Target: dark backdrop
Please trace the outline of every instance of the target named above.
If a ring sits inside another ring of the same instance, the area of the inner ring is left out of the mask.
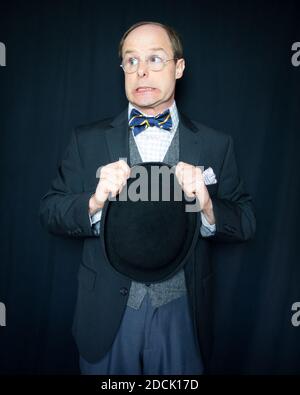
[[[257,218],[257,232],[255,240],[245,244],[220,246],[215,251],[215,270],[217,274],[214,330],[217,340],[214,355],[214,372],[219,373],[300,373],[300,328],[291,325],[292,304],[300,300],[300,272],[297,233],[299,225],[299,139],[300,67],[293,67],[291,45],[300,39],[300,9],[296,1],[165,1],[155,2],[126,0],[122,3],[80,0],[66,1],[1,1],[0,41],[6,44],[7,67],[0,67],[1,88],[0,103],[1,163],[0,224],[1,238],[0,301],[6,304],[8,326],[0,328],[0,373],[78,373],[76,348],[70,332],[76,293],[76,272],[80,259],[81,241],[50,236],[40,226],[38,216],[39,200],[49,187],[74,126],[117,114],[127,105],[117,51],[118,42],[122,34],[131,24],[141,20],[155,20],[172,25],[182,34],[187,68],[183,80],[179,82],[176,99],[179,108],[191,117],[233,136],[240,172],[254,201]]]

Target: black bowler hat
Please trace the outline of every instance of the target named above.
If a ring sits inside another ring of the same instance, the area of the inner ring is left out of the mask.
[[[151,283],[163,281],[173,276],[177,271],[183,267],[195,245],[200,231],[200,212],[195,210],[196,198],[187,200],[177,180],[174,168],[162,162],[144,162],[131,167],[131,174],[127,181],[126,187],[122,191],[115,199],[106,201],[102,211],[100,235],[103,249],[108,263],[118,272],[136,281]]]

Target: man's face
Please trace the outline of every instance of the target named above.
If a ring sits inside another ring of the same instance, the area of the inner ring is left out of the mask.
[[[145,113],[151,115],[156,115],[171,106],[174,100],[176,79],[181,78],[185,66],[183,58],[176,62],[172,60],[166,63],[161,71],[151,71],[145,60],[150,56],[156,55],[165,60],[174,58],[174,56],[170,40],[166,31],[159,26],[153,25],[143,25],[133,30],[125,39],[122,52],[123,61],[129,58],[137,58],[141,61],[136,72],[129,74],[125,72],[125,88],[127,99],[136,107]]]

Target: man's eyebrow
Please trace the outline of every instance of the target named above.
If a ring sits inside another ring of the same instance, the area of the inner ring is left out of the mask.
[[[124,53],[124,55],[128,53],[133,53],[137,51],[132,50],[126,50]]]
[[[150,50],[159,51],[160,50],[166,52],[164,48],[158,47],[154,48],[150,48]]]
[[[165,51],[163,52],[167,53],[165,49],[161,47],[154,47],[156,48],[151,48],[148,50],[155,51]],[[134,53],[138,51],[133,50],[126,50],[124,53],[124,55],[128,53]]]

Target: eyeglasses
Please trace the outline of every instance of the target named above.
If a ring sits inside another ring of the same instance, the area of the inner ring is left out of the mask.
[[[173,60],[177,60],[178,58],[167,59],[165,60],[159,56],[155,55],[152,55],[145,59],[145,61],[150,69],[150,70],[155,71],[161,71],[169,61]],[[124,71],[125,72],[130,74],[136,72],[141,61],[139,58],[133,57],[127,57],[129,58],[125,58],[120,66]]]

